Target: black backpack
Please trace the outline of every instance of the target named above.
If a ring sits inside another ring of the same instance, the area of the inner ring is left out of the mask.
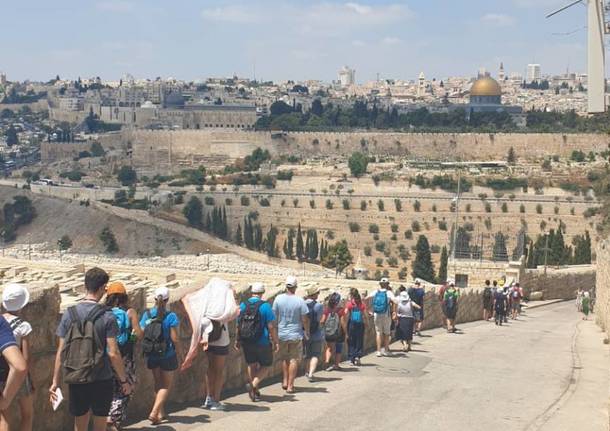
[[[339,342],[342,338],[342,329],[339,314],[334,311],[329,314],[325,323],[325,340],[328,342]]]
[[[491,300],[492,298],[492,292],[490,287],[485,287],[484,290],[483,294],[483,298],[486,300]]]
[[[261,316],[259,311],[261,306],[264,304],[264,301],[260,300],[253,303],[248,301],[245,310],[241,313],[239,321],[239,338],[242,343],[247,344],[254,344],[259,341],[263,334],[263,328]]]
[[[314,334],[318,332],[319,330],[319,320],[315,312],[315,306],[317,302],[312,300],[312,301],[306,303],[308,308],[308,314],[307,314],[309,321],[309,332],[310,334]]]
[[[165,317],[165,313],[159,313],[157,310],[157,314],[144,329],[144,336],[142,342],[142,351],[145,356],[153,356],[160,357],[164,356],[167,349],[167,341],[164,336],[163,331],[163,322]],[[150,315],[150,310],[145,310],[149,317]]]
[[[67,311],[70,316],[71,323],[64,339],[64,346],[61,353],[64,372],[64,381],[68,384],[86,384],[95,382],[99,372],[104,366],[105,344],[100,335],[95,329],[95,322],[105,314],[107,310],[106,307],[96,304],[84,319],[80,319],[76,310],[76,306],[69,307]]]
[[[225,328],[225,325],[215,320],[211,320],[212,324],[212,330],[209,334],[208,337],[208,342],[213,342],[217,341],[221,338],[222,334],[222,332]]]

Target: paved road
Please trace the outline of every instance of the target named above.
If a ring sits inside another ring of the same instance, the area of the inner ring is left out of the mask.
[[[581,321],[571,303],[562,303],[530,311],[517,321],[502,327],[483,322],[461,325],[462,333],[453,335],[437,330],[424,334],[414,352],[392,358],[366,357],[361,368],[332,373],[320,372],[320,382],[310,384],[301,377],[297,382],[298,393],[293,396],[284,395],[278,384],[263,389],[263,402],[254,404],[243,394],[225,400],[230,412],[211,412],[195,407],[183,408],[172,415],[171,422],[155,428],[162,431],[175,430],[252,430],[257,429],[280,430],[396,430],[400,429],[468,431],[496,429],[506,431],[603,431],[608,430],[609,360],[608,348],[602,343],[604,336],[592,321]],[[144,422],[127,428],[131,430],[153,430]]]

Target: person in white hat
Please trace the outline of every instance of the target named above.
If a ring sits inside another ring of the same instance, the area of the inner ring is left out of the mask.
[[[279,351],[279,342],[276,329],[274,325],[275,316],[269,303],[262,299],[265,292],[264,283],[256,282],[251,285],[251,296],[247,301],[240,304],[240,315],[237,327],[237,336],[235,344],[236,351],[242,347],[248,370],[248,381],[247,390],[251,400],[255,402],[261,400],[260,386],[269,369],[273,364],[273,353]]]
[[[418,304],[411,300],[411,297],[407,291],[402,291],[399,296],[395,314],[393,316],[396,322],[396,337],[403,345],[403,349],[406,353],[411,350],[415,320],[415,311],[420,308]]]
[[[16,343],[22,353],[28,369],[32,368],[32,362],[29,337],[32,331],[30,323],[20,317],[20,312],[29,302],[30,297],[28,286],[23,284],[11,283],[4,287],[2,293],[2,306],[4,310],[3,316],[9,324],[15,338]],[[33,425],[33,417],[34,413],[33,404],[33,385],[29,372],[16,397],[20,412],[20,430],[31,430]],[[0,417],[0,429],[9,429],[9,427],[4,428],[5,422],[9,424],[3,413]]]
[[[159,424],[167,417],[165,407],[172,382],[174,371],[178,369],[178,359],[180,347],[177,329],[180,323],[177,315],[167,309],[170,293],[167,287],[161,286],[154,291],[155,306],[143,313],[139,324],[144,331],[143,347],[147,361],[147,366],[152,372],[154,380],[155,394],[155,400],[148,418],[153,425]],[[152,333],[153,325],[157,325],[160,323],[165,344],[164,353],[148,352],[145,346]]]
[[[366,299],[370,305],[369,314],[373,315],[376,334],[377,355],[378,357],[391,355],[389,346],[391,337],[391,327],[393,310],[393,306],[396,301],[395,297],[390,287],[389,279],[386,277],[382,277],[379,283],[380,285],[379,289],[368,295]]]
[[[278,334],[280,347],[278,355],[282,361],[283,379],[282,387],[287,393],[291,394],[295,392],[294,387],[294,382],[297,374],[299,361],[303,358],[303,339],[309,339],[309,328],[310,328],[308,316],[309,310],[304,300],[295,294],[297,287],[297,279],[293,275],[286,278],[286,292],[280,295],[275,299],[272,309],[277,319]]]

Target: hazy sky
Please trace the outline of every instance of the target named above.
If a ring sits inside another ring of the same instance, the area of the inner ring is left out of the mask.
[[[0,26],[0,69],[7,73],[9,79],[49,79],[57,74],[68,78],[98,76],[107,79],[117,79],[127,72],[138,77],[171,76],[182,79],[198,79],[210,76],[248,76],[272,80],[336,79],[336,72],[344,63],[356,68],[358,82],[374,79],[378,72],[382,78],[414,79],[423,71],[428,78],[475,74],[478,67],[485,67],[495,75],[500,61],[504,62],[507,72],[524,72],[528,62],[541,62],[543,73],[586,70],[586,7],[579,5],[547,21],[545,14],[570,0],[324,0],[90,0],[2,0],[2,22]]]

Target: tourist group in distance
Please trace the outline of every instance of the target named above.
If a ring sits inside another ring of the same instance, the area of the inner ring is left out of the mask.
[[[199,352],[205,352],[207,366],[203,407],[212,411],[224,411],[228,407],[221,402],[225,364],[232,348],[242,352],[247,366],[248,382],[245,389],[253,403],[262,400],[261,387],[276,358],[282,364],[282,387],[286,394],[293,394],[300,362],[304,360],[305,378],[315,383],[318,370],[341,371],[345,355],[351,366],[360,367],[364,352],[364,339],[367,325],[373,325],[376,338],[377,357],[393,356],[390,346],[393,337],[401,343],[404,352],[411,351],[414,335],[421,335],[425,314],[424,305],[425,291],[419,279],[410,287],[401,286],[393,292],[388,278],[382,278],[377,289],[363,296],[357,288],[351,288],[347,299],[334,291],[322,300],[318,287],[307,288],[304,299],[296,294],[298,283],[296,277],[290,275],[285,282],[285,290],[270,303],[262,299],[267,289],[263,283],[255,282],[249,286],[248,297],[240,304],[230,282],[213,277],[206,286],[182,298],[192,331],[190,346],[182,346],[178,336],[179,316],[168,308],[170,292],[165,286],[154,290],[154,305],[140,314],[130,306],[128,293],[121,282],[109,282],[109,275],[101,268],[92,268],[85,273],[86,297],[63,313],[57,330],[58,344],[49,395],[52,407],[56,410],[63,401],[62,387],[67,387],[68,409],[77,431],[120,430],[126,420],[129,402],[136,387],[136,352],[141,351],[154,380],[155,395],[148,418],[153,426],[169,420],[166,406],[175,372],[189,370]],[[19,315],[30,300],[29,290],[25,284],[8,284],[3,287],[2,296],[3,315],[0,319],[0,371],[3,391],[0,400],[0,431],[15,429],[32,430],[34,383],[29,373],[33,366],[29,337],[33,327]],[[495,320],[498,327],[522,313],[523,289],[518,283],[507,284],[502,281],[486,281],[482,296],[483,320]],[[450,279],[437,291],[443,314],[443,325],[449,333],[457,332],[455,321],[460,301],[460,291]],[[588,293],[578,291],[577,307],[587,316],[593,305]],[[19,411],[20,426],[11,425],[8,412]],[[229,323],[237,320],[234,340],[229,335]]]

